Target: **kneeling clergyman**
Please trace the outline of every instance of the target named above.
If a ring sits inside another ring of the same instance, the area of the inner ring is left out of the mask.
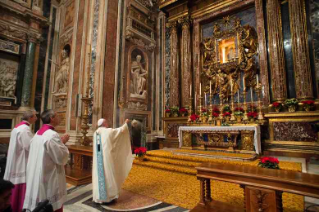
[[[60,121],[56,113],[52,110],[46,110],[41,115],[43,126],[39,129],[34,137],[33,137],[30,148],[30,157],[27,166],[27,170],[26,193],[23,208],[31,211],[34,210],[38,203],[47,199],[52,205],[54,211],[63,212],[63,204],[66,200],[66,180],[64,167],[68,161],[69,155],[68,148],[64,145],[69,139],[69,135],[65,135],[60,137],[58,133],[54,131],[54,127],[59,125]]]
[[[97,203],[108,203],[118,198],[121,187],[129,173],[132,166],[133,160],[129,130],[127,125],[129,121],[127,119],[122,127],[114,129],[108,127],[105,119],[100,119],[98,122],[98,128],[94,134],[93,139],[93,164],[92,175],[93,197],[93,201]]]

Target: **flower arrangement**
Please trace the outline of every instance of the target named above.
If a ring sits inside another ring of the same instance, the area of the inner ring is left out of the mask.
[[[257,112],[251,112],[253,111],[249,112],[248,111],[247,116],[252,119],[253,117],[253,119],[257,118],[258,114]]]
[[[166,108],[165,111],[166,117],[170,117],[171,113],[171,110],[168,108]]]
[[[135,148],[134,152],[139,159],[144,160],[144,156],[146,155],[147,149],[148,148],[142,147],[137,147],[139,148]]]
[[[223,115],[223,117],[230,117],[231,115],[231,113],[229,112],[224,112]]]
[[[223,112],[230,112],[231,110],[229,105],[225,105],[223,108]]]
[[[294,98],[290,99],[285,100],[285,105],[289,107],[290,106],[294,106],[298,105],[298,100]]]
[[[237,116],[242,116],[244,112],[243,108],[239,107],[235,108],[235,110],[234,115]]]
[[[298,104],[298,100],[294,98],[290,99],[285,100],[285,105],[288,106],[288,111],[290,112],[294,112],[296,111],[296,107]]]
[[[212,116],[216,118],[219,117],[219,113],[215,112],[213,112]]]
[[[220,110],[216,107],[214,108],[213,109],[213,113],[217,113],[220,114]]]
[[[206,108],[202,108],[201,113],[202,111],[201,115],[202,113],[202,116],[208,116],[208,112]]]
[[[179,113],[183,115],[181,116],[185,115],[183,116],[187,115],[188,111],[188,110],[182,107],[182,108],[179,109]]]
[[[272,105],[272,107],[274,107],[276,112],[279,112],[282,107],[282,104],[278,102],[273,102]]]
[[[173,106],[170,108],[172,115],[173,113],[173,116],[177,117],[179,114],[179,107],[175,106]]]
[[[194,122],[198,121],[199,117],[197,114],[192,114],[190,117],[190,119],[193,123]]]
[[[307,100],[309,101],[304,101],[300,102],[304,105],[304,109],[307,111],[311,111],[310,110],[314,105],[315,102],[312,100]]]
[[[260,161],[258,165],[259,167],[273,169],[279,169],[279,162],[277,158],[269,157],[264,157],[260,158]]]

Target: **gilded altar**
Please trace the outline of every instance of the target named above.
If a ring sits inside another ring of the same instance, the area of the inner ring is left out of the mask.
[[[179,147],[182,148],[193,149],[204,148],[205,150],[212,149],[217,149],[228,151],[234,151],[238,150],[242,152],[248,152],[252,153],[261,154],[261,148],[260,125],[254,125],[256,126],[250,125],[252,126],[220,126],[222,127],[214,126],[183,126],[179,127],[178,135],[179,139]]]

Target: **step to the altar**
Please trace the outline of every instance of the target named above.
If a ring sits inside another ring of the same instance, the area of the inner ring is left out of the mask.
[[[224,158],[218,158],[190,155],[184,155],[176,154],[176,152],[188,152],[180,149],[167,149],[165,150],[158,150],[148,151],[145,157],[146,161],[141,161],[137,159],[134,160],[134,165],[142,166],[169,171],[187,174],[196,175],[196,171],[195,167],[199,166],[202,163],[208,162],[215,163],[220,163],[238,165],[254,166],[254,167],[258,166],[259,161],[257,158],[249,160],[232,160]],[[280,162],[280,168],[287,170],[301,170],[301,165],[297,163],[288,162]],[[236,157],[248,158],[250,155],[240,154],[235,154],[230,156],[241,155]],[[198,154],[202,151],[195,152],[197,150],[191,150]],[[213,155],[212,151],[210,154]]]

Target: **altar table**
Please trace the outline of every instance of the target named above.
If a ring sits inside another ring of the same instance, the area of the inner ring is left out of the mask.
[[[259,125],[255,125],[253,126],[183,126],[179,127],[178,135],[179,139],[179,148],[183,147],[183,133],[196,133],[211,134],[220,132],[224,132],[245,131],[245,132],[249,131],[253,131],[253,142],[256,153],[259,154],[261,153],[261,144],[260,127]]]

